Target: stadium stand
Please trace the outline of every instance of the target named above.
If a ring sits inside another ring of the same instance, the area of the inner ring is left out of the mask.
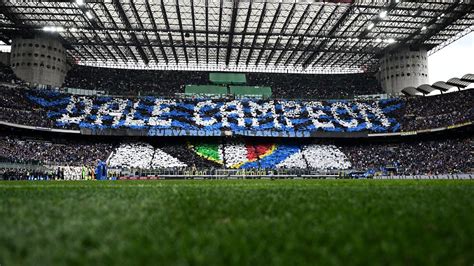
[[[153,158],[154,150],[152,146],[148,144],[142,143],[134,143],[130,144],[124,144],[118,147],[113,153],[111,157],[108,162],[110,167],[131,168],[148,168],[151,166],[151,162]]]
[[[418,141],[419,140],[394,143],[375,143],[341,146],[341,150],[351,159],[351,163],[355,169],[365,169],[386,167],[390,165],[398,168],[399,173],[404,174],[428,174],[465,173],[472,172],[474,167],[473,152],[474,154],[474,137],[470,137],[446,139],[440,140]]]
[[[275,98],[293,99],[309,98],[326,99],[337,99],[353,97],[355,95],[365,95],[378,94],[382,93],[382,89],[374,74],[346,74],[324,75],[285,74],[271,73],[251,73],[247,75],[248,84],[255,86],[268,86],[272,88],[272,93]]]
[[[406,107],[403,125],[403,129],[406,131],[410,131],[424,129],[430,129],[463,123],[469,121],[474,121],[474,107],[472,99],[474,99],[474,90],[467,90],[463,91],[427,97],[414,97],[406,101]]]
[[[135,95],[139,92],[143,95],[153,95],[170,96],[178,92],[184,93],[183,85],[209,85],[209,72],[191,71],[158,71],[130,70],[74,66],[68,73],[64,85],[66,87],[95,90],[104,90],[113,95]],[[329,75],[287,74],[283,75],[275,73],[246,73],[248,86],[264,86],[273,88],[273,97],[290,99],[313,98],[321,99],[346,98],[356,95],[366,95],[382,93],[380,85],[373,74],[345,74]]]
[[[119,129],[176,129],[216,131],[221,135],[242,130],[240,123],[247,129],[286,131],[291,132],[316,130],[325,131],[328,140],[266,138],[262,139],[237,138],[199,139],[174,137],[170,140],[161,138],[146,138],[138,142],[134,139],[117,141],[74,138],[63,136],[59,139],[49,136],[43,139],[36,136],[25,136],[3,130],[0,139],[0,163],[19,165],[15,168],[1,168],[0,175],[4,179],[61,179],[72,180],[93,178],[93,167],[100,161],[105,161],[118,177],[129,169],[167,170],[171,173],[213,173],[219,169],[278,171],[291,174],[331,173],[372,170],[379,172],[394,171],[398,174],[407,175],[469,173],[473,168],[472,156],[474,145],[472,137],[392,142],[335,142],[330,138],[339,132],[347,133],[346,138],[360,132],[379,133],[410,132],[462,125],[474,121],[474,107],[473,96],[474,90],[466,90],[434,96],[420,97],[402,97],[383,100],[375,99],[304,101],[247,99],[219,98],[141,97],[79,96],[48,89],[30,89],[23,86],[5,66],[1,71],[0,100],[0,121],[38,129],[92,130],[91,135],[97,130],[111,129],[107,134]],[[123,75],[122,70],[77,67],[69,84],[89,84],[80,88],[109,90],[131,94],[136,90],[154,93],[154,90],[174,92],[189,80],[194,84],[207,83],[208,73],[198,72],[137,71],[139,75]],[[270,85],[277,96],[288,98],[315,95],[319,98],[332,97],[331,94],[317,94],[318,87],[335,86],[334,94],[345,96],[358,87],[363,94],[377,93],[378,87],[372,85],[371,76],[359,74],[338,75],[336,86],[324,78],[335,80],[329,76],[318,78],[314,75],[285,75],[253,73],[247,76],[249,83]],[[155,80],[168,79],[169,83],[141,83],[140,79]],[[51,168],[23,168],[24,164],[40,166],[47,165]],[[328,131],[323,124],[334,124]],[[309,84],[318,84],[312,91]],[[300,93],[309,90],[308,95]]]
[[[4,162],[19,163],[47,164],[52,165],[67,165],[71,166],[94,165],[100,160],[105,160],[112,150],[112,146],[106,143],[74,142],[68,141],[62,142],[51,140],[45,140],[26,138],[25,139],[9,135],[11,136],[4,136],[0,138],[0,160]]]
[[[76,88],[94,90],[102,90],[107,91],[113,95],[137,95],[139,92],[145,95],[149,94],[153,94],[165,96],[171,96],[178,92],[184,92],[183,85],[204,85],[208,84],[208,73],[196,71],[148,71],[140,70],[118,69],[102,68],[79,66],[74,66],[68,73],[65,80],[64,87]]]
[[[49,128],[55,128],[54,121],[44,118],[47,117],[46,111],[40,108],[34,108],[30,101],[24,98],[24,88],[10,87],[11,86],[0,85],[0,120],[17,124],[35,126]]]
[[[20,83],[20,81],[18,80],[10,67],[0,63],[0,82],[8,83],[13,84]]]
[[[130,143],[126,144],[122,144],[113,152],[108,161],[109,168],[135,168],[148,169],[167,168],[186,167],[187,165],[175,158],[157,148],[156,149],[149,144],[145,143]]]
[[[135,129],[204,129],[208,131],[223,130],[230,129],[235,133],[242,129],[264,131],[270,128],[274,131],[285,132],[306,132],[311,135],[315,132],[345,133],[364,132],[387,132],[410,131],[452,126],[474,121],[474,102],[465,99],[473,99],[474,90],[466,90],[441,95],[424,97],[395,98],[387,100],[329,101],[312,102],[302,101],[246,100],[218,99],[187,99],[183,98],[167,99],[148,97],[139,99],[84,96],[73,96],[49,90],[28,89],[0,86],[0,117],[1,121],[30,126],[53,128],[78,129],[114,129],[118,128]],[[148,134],[155,134],[151,130]]]
[[[223,99],[188,99],[184,98],[166,99],[146,97],[140,99],[84,96],[73,96],[49,90],[31,90],[11,88],[3,88],[0,93],[5,95],[4,104],[0,102],[0,107],[5,110],[2,118],[8,122],[33,126],[50,127],[52,122],[56,128],[64,128],[73,129],[77,128],[102,129],[120,128],[137,129],[149,128],[166,129],[181,129],[190,130],[197,129],[222,130],[228,128],[235,132],[249,129],[263,131],[270,129],[278,129],[283,132],[304,131],[308,134],[313,131],[353,132],[368,130],[376,132],[395,131],[399,127],[397,118],[402,107],[400,99],[379,100],[337,101],[315,102],[293,101],[254,100],[246,99],[241,100]],[[20,112],[31,112],[28,117],[21,117]],[[213,116],[220,118],[218,122]],[[240,118],[236,121],[235,114]]]
[[[474,167],[472,156],[474,149],[474,138],[470,134],[452,138],[443,137],[439,140],[427,139],[414,139],[393,142],[379,141],[365,141],[358,143],[350,141],[341,141],[333,144],[329,141],[282,139],[271,142],[267,140],[231,139],[205,140],[177,138],[165,139],[150,139],[146,142],[125,142],[119,145],[104,140],[94,143],[82,143],[64,136],[62,140],[40,139],[28,135],[16,136],[24,133],[14,132],[3,136],[0,142],[1,159],[3,163],[35,163],[41,165],[51,165],[53,170],[60,166],[66,179],[80,179],[81,167],[93,167],[99,160],[107,162],[110,169],[117,169],[121,172],[129,169],[160,169],[177,170],[192,169],[196,170],[229,169],[300,170],[304,173],[332,171],[366,171],[371,170],[379,172],[391,170],[398,174],[448,174],[472,172]]]

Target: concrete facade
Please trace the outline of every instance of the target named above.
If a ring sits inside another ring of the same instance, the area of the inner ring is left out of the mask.
[[[10,65],[10,55],[12,54],[5,52],[0,52],[0,63],[4,65]]]
[[[12,43],[11,50],[10,65],[17,77],[31,84],[46,85],[57,87],[61,86],[68,70],[68,66],[66,60],[66,51],[62,44],[58,40],[53,37],[43,36],[38,36],[31,38],[25,38],[19,37],[14,39]]]
[[[421,85],[429,83],[428,68],[427,51],[423,49],[417,50],[403,49],[403,50],[393,53],[386,54],[380,61],[380,65],[378,77],[385,92],[391,94],[400,94],[403,89],[407,87],[417,87]]]

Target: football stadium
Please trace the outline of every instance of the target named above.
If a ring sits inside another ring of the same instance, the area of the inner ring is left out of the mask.
[[[17,265],[322,265],[474,265],[474,46],[462,51],[452,47],[469,38],[474,41],[474,0],[405,1],[401,0],[370,1],[358,0],[306,1],[233,0],[72,0],[12,1],[0,1],[0,224],[0,266]],[[431,62],[441,52],[458,61]]]

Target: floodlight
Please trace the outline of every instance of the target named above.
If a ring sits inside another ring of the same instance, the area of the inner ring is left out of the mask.
[[[86,11],[85,14],[86,15],[88,19],[92,19],[93,17],[92,13],[90,11]]]

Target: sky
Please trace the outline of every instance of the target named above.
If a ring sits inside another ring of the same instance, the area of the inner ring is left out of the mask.
[[[460,78],[466,74],[474,74],[474,31],[453,43],[428,57],[428,62],[430,85],[438,81],[446,81],[454,77]]]

